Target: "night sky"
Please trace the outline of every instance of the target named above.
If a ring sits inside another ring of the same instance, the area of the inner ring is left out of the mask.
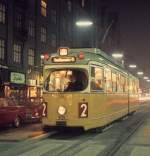
[[[137,64],[139,68],[139,69],[143,69],[143,72],[147,73],[147,74],[150,78],[150,2],[142,1],[127,0],[125,1],[121,0],[114,4],[115,8],[116,7],[120,14],[120,21],[121,41],[121,48],[122,48],[124,52],[126,57]]]

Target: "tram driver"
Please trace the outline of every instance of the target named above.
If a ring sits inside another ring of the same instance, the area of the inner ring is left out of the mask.
[[[83,87],[82,84],[78,78],[76,73],[72,72],[72,73],[73,74],[69,75],[68,79],[69,78],[68,84],[64,91],[80,91],[82,88]]]

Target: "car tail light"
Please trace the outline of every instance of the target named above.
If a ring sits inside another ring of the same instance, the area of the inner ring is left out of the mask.
[[[42,116],[45,117],[47,116],[47,103],[45,102],[42,104],[43,106]]]

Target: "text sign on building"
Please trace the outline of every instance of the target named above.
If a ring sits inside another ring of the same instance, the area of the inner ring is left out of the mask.
[[[25,84],[25,75],[21,73],[11,72],[10,79],[11,83],[21,84]]]

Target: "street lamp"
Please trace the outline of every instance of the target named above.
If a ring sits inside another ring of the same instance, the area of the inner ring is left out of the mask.
[[[81,20],[76,22],[76,26],[83,27],[87,27],[93,25],[93,22],[88,20]]]
[[[112,56],[113,57],[116,59],[120,59],[123,58],[123,54],[121,53],[113,53]]]
[[[146,76],[143,77],[144,80],[148,80],[148,77]]]
[[[124,55],[122,53],[116,52],[117,53],[113,53],[112,56],[113,58],[120,62],[121,62],[122,65],[124,65],[124,60],[123,59]]]
[[[143,75],[144,73],[140,71],[136,73],[139,75]]]
[[[134,69],[138,67],[134,64],[130,64],[129,67],[130,68]]]

